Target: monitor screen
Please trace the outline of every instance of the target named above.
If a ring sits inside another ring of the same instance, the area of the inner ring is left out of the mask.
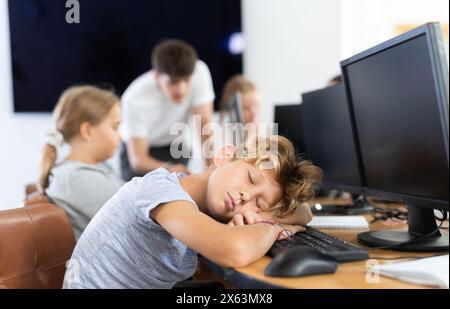
[[[226,104],[226,105],[230,115],[230,119],[233,124],[238,124],[237,128],[238,132],[239,140],[243,142],[245,138],[244,127],[245,124],[243,118],[243,113],[242,106],[241,93],[237,91],[233,93],[232,94]]]
[[[361,185],[357,154],[354,139],[349,108],[344,86],[339,85],[307,93],[302,94],[302,128],[304,137],[306,152],[306,157],[324,170],[323,186],[326,187],[344,190],[357,194],[361,193]]]
[[[232,49],[232,39],[239,36],[241,29],[241,13],[240,0],[199,0],[195,1],[175,0],[154,1],[142,0],[125,1],[121,0],[79,0],[80,23],[66,23],[66,14],[70,11],[65,5],[66,1],[44,0],[8,0],[9,13],[14,100],[14,111],[19,112],[46,112],[51,111],[63,90],[74,84],[92,84],[115,89],[119,95],[139,76],[151,69],[151,52],[153,47],[163,39],[174,38],[185,40],[195,47],[201,59],[209,66],[213,80],[215,91],[217,95],[228,78],[242,71],[242,51]]]
[[[396,194],[443,201],[448,204],[449,193],[448,158],[448,129],[445,124],[448,120],[448,101],[442,102],[439,83],[436,76],[438,59],[434,58],[429,35],[422,33],[421,34],[390,44],[386,48],[372,52],[361,58],[344,65],[345,80],[353,109],[364,173],[367,188]]]
[[[274,121],[278,126],[278,134],[287,138],[292,142],[296,150],[299,154],[303,154],[305,151],[303,136],[300,123],[301,119],[301,104],[291,104],[287,105],[275,105],[275,117]]]

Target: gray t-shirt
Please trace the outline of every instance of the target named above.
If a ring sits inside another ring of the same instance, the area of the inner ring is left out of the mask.
[[[64,209],[68,215],[73,226],[76,238],[78,239],[90,221],[107,200],[117,192],[124,183],[105,163],[93,164],[88,164],[75,161],[65,161],[52,169],[49,180],[49,187],[44,191],[51,201]]]
[[[196,205],[190,196],[182,188],[176,173],[170,173],[162,167],[141,177],[136,177],[122,187],[101,209],[90,223],[76,245],[64,278],[64,288],[172,288],[174,284],[190,277],[195,273],[198,261],[197,254],[171,235],[150,217],[150,211],[160,204],[183,200]]]

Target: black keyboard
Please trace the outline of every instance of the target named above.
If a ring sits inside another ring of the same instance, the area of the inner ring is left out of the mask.
[[[276,241],[268,253],[268,255],[273,257],[282,251],[294,247],[301,246],[305,246],[313,248],[325,254],[331,255],[339,262],[344,262],[364,260],[369,258],[368,252],[361,248],[330,235],[319,231],[310,227],[306,227],[306,231],[295,234],[291,239]]]

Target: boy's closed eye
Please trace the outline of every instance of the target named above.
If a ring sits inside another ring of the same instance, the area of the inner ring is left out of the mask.
[[[263,176],[261,171],[258,167],[254,166],[253,167],[249,169],[248,173],[250,181],[253,184],[257,184],[261,182],[261,178],[265,177]]]
[[[250,182],[254,185],[255,185],[259,184],[262,176],[260,171],[255,168],[258,171],[255,171],[249,170],[248,174]],[[260,209],[268,209],[271,207],[267,205],[262,198],[258,197],[255,200],[256,206]]]
[[[250,171],[248,173],[250,182],[253,184],[255,184],[255,182]]]

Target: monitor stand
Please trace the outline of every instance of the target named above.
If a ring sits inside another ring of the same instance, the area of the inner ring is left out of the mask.
[[[371,231],[358,234],[358,239],[361,243],[370,247],[391,247],[386,249],[398,251],[421,252],[432,252],[449,251],[449,241],[448,234],[441,234],[437,227],[433,208],[426,208],[414,205],[407,205],[408,211],[408,231],[390,230]],[[436,231],[434,234],[424,239],[415,241],[410,241],[421,236],[433,233],[431,232]],[[406,244],[402,243],[409,242]]]

